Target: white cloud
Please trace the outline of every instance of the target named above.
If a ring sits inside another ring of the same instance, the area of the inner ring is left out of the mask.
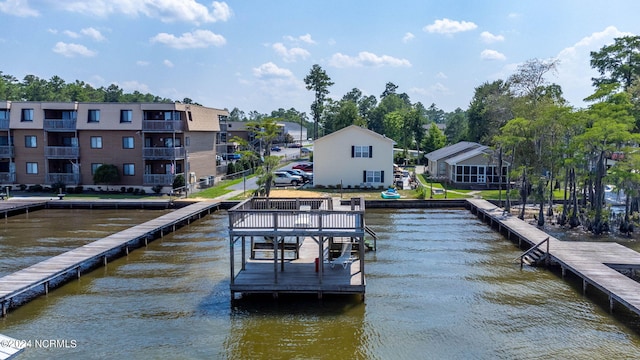
[[[265,79],[269,78],[270,79],[278,78],[279,79],[288,79],[295,78],[293,74],[290,70],[278,67],[277,65],[271,62],[263,64],[258,67],[253,69],[253,73],[256,78]]]
[[[222,36],[207,30],[197,30],[191,33],[184,33],[179,37],[174,36],[176,35],[165,33],[160,33],[149,40],[153,43],[158,42],[177,49],[204,48],[211,46],[221,46],[226,43],[226,39]]]
[[[439,72],[436,74],[436,78],[441,79],[447,79],[448,77],[445,73],[441,72]]]
[[[67,0],[57,2],[57,6],[67,11],[80,13],[88,15],[104,17],[114,14],[122,14],[135,17],[142,16],[159,19],[164,22],[173,22],[177,21],[190,22],[197,24],[202,23],[208,23],[220,21],[226,21],[232,16],[232,12],[228,5],[224,2],[213,1],[210,8],[201,4],[194,0],[120,0],[116,1],[110,0]]]
[[[294,62],[300,59],[305,59],[309,57],[310,53],[306,50],[298,47],[287,49],[285,45],[281,43],[276,43],[271,46],[276,52],[276,53],[282,57],[285,62]]]
[[[174,66],[174,65],[170,60],[166,59],[163,61],[163,65],[164,65],[169,68],[173,68]]]
[[[482,51],[480,55],[481,59],[486,60],[506,60],[506,56],[503,54],[497,51],[489,49],[486,49]]]
[[[483,31],[480,35],[482,41],[486,43],[491,43],[504,41],[505,39],[503,35],[495,35],[487,31]]]
[[[137,81],[126,81],[121,84],[116,84],[120,87],[126,92],[131,93],[135,91],[138,91],[143,94],[151,93],[149,86],[145,84],[141,83]]]
[[[136,65],[141,66],[148,66],[150,63],[147,61],[142,60],[138,60],[137,62],[136,60]]]
[[[74,38],[78,38],[81,36],[77,33],[69,30],[65,30],[64,29],[63,34],[68,36],[69,37]]]
[[[445,18],[440,20],[436,20],[433,24],[425,26],[422,30],[430,33],[449,34],[460,32],[473,30],[477,28],[476,24],[472,22],[462,21],[456,21]]]
[[[404,43],[406,43],[410,41],[415,38],[415,35],[410,32],[406,32],[402,39],[403,44]]]
[[[316,42],[312,39],[311,35],[307,33],[307,34],[296,37],[290,36],[291,35],[284,36],[284,39],[291,42],[296,43],[300,43],[300,42],[308,44],[316,44]]]
[[[396,58],[386,55],[379,56],[369,52],[360,52],[357,57],[353,57],[339,53],[334,54],[329,61],[330,65],[338,68],[355,67],[362,67],[364,66],[375,67],[389,66],[394,67],[412,67],[411,63],[406,59],[402,59]]]
[[[59,42],[54,46],[53,51],[66,57],[73,57],[78,56],[91,57],[96,55],[96,53],[82,45],[70,43]]]
[[[0,1],[0,12],[20,17],[36,17],[40,15],[38,11],[29,7],[27,0],[6,0],[4,1]]]
[[[92,27],[88,28],[86,28],[81,30],[81,34],[82,34],[91,38],[96,41],[104,41],[105,37],[102,35],[100,31]]]
[[[596,70],[590,67],[590,62],[591,58],[590,51],[599,51],[603,46],[613,44],[615,38],[626,36],[635,34],[620,31],[615,26],[609,26],[602,31],[593,33],[581,39],[573,45],[561,50],[557,57],[559,61],[557,77],[556,82],[562,87],[565,98],[574,106],[584,106],[583,99],[592,94],[594,90],[591,78],[599,76]]]

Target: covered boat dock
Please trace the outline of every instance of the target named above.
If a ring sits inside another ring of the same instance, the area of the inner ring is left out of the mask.
[[[230,288],[232,301],[236,299],[236,293],[249,294],[266,293],[275,296],[286,293],[292,294],[315,293],[320,298],[325,294],[360,294],[364,300],[365,289],[364,240],[366,229],[364,218],[365,202],[360,198],[351,199],[348,205],[341,205],[330,198],[261,198],[255,197],[240,203],[228,211],[230,244]]]

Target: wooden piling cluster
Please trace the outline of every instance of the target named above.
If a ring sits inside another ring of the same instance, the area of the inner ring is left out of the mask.
[[[538,228],[504,212],[502,208],[496,206],[485,200],[477,199],[467,199],[468,208],[473,214],[522,248],[529,248],[538,244],[548,238],[548,261],[550,266],[559,266],[563,278],[570,273],[579,278],[582,283],[582,293],[587,296],[589,289],[596,289],[608,297],[608,311],[613,312],[617,303],[640,316],[640,283],[630,278],[640,266],[640,253],[617,243],[601,242],[573,242],[561,241],[549,235]]]

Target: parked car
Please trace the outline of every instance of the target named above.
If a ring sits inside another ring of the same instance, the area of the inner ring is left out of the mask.
[[[300,163],[292,167],[294,169],[298,169],[307,172],[313,172],[313,163]]]
[[[229,154],[230,153],[226,153],[222,155],[222,156],[224,160],[237,160],[241,159],[242,155],[237,153],[233,153]]]
[[[296,175],[301,177],[304,183],[305,182],[309,182],[313,180],[313,175],[312,173],[303,171],[299,169],[289,169],[287,170],[282,170],[294,175]]]
[[[281,151],[281,148],[278,146],[273,146],[272,148],[271,146],[271,151],[277,152]]]
[[[288,185],[297,186],[303,183],[301,176],[291,174],[285,171],[278,171],[274,173],[273,182],[273,186],[284,185]]]
[[[306,147],[302,147],[301,150],[300,150],[303,155],[307,155],[311,153],[312,151],[308,148]]]
[[[303,146],[299,143],[291,143],[293,144],[289,144],[288,147],[291,148],[300,148]]]

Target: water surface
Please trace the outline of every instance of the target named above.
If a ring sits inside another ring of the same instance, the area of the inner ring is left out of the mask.
[[[77,346],[69,349],[28,349],[20,359],[55,357],[71,359],[371,359],[536,359],[559,358],[583,359],[640,358],[640,341],[633,317],[613,317],[571,285],[545,269],[526,268],[522,270],[514,260],[520,253],[518,248],[464,210],[408,209],[399,211],[367,210],[366,221],[379,235],[378,251],[366,254],[367,291],[364,303],[355,298],[328,298],[320,302],[313,297],[289,297],[276,301],[262,296],[230,306],[227,219],[225,212],[215,213],[149,244],[147,248],[138,250],[10,313],[0,324],[0,333],[20,339],[75,339]]]

